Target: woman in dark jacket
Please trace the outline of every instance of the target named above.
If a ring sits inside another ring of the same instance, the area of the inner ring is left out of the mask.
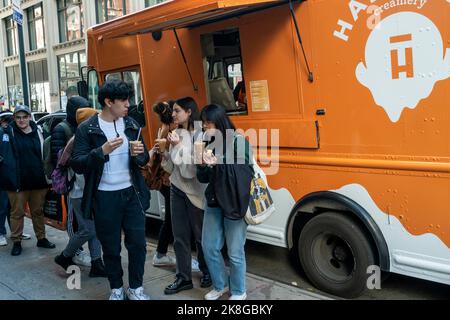
[[[245,247],[247,225],[244,218],[250,199],[250,185],[254,169],[250,166],[251,152],[251,147],[243,136],[235,134],[235,127],[228,117],[224,108],[217,105],[208,105],[202,110],[201,117],[206,134],[214,137],[214,142],[208,146],[203,155],[204,164],[197,166],[197,176],[200,182],[209,183],[205,193],[207,204],[205,211],[203,226],[202,243],[206,262],[210,271],[214,289],[205,295],[205,300],[216,300],[229,290],[231,294],[230,300],[246,300],[246,293],[245,276],[246,272]],[[231,273],[227,274],[221,251],[226,240]],[[211,152],[214,146],[215,155]]]

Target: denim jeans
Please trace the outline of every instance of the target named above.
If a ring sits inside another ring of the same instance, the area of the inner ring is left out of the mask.
[[[212,280],[214,289],[221,290],[228,285],[232,295],[243,295],[246,291],[246,269],[245,246],[247,229],[247,225],[244,219],[236,220],[232,220],[225,218],[220,207],[214,208],[206,207],[203,224],[202,243],[204,254]],[[228,276],[225,266],[224,260],[221,251],[225,242],[226,241],[229,259],[230,271]]]
[[[0,191],[0,235],[6,235],[6,232],[5,223],[8,218],[8,224],[9,222],[10,208],[8,196],[6,192],[1,190]]]

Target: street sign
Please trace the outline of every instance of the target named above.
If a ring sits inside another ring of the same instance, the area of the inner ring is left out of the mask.
[[[17,22],[17,24],[22,25],[23,23],[23,12],[21,8],[20,9],[21,1],[22,0],[12,0],[13,18],[13,20]]]

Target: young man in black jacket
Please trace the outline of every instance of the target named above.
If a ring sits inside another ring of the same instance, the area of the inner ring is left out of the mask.
[[[24,219],[25,213],[24,208],[27,202],[29,206],[33,224],[34,231],[38,240],[37,246],[45,248],[55,248],[54,244],[48,241],[45,237],[45,229],[43,207],[48,187],[44,172],[43,163],[43,137],[36,124],[31,121],[31,110],[26,106],[17,106],[14,111],[14,123],[5,129],[9,142],[13,146],[15,162],[15,170],[10,174],[15,175],[14,179],[7,179],[16,183],[7,187],[8,195],[11,206],[10,218],[11,224],[11,239],[14,243],[11,253],[14,256],[20,255],[22,251],[21,243],[24,225]]]
[[[127,116],[132,89],[128,84],[119,80],[112,80],[105,83],[100,89],[98,95],[98,100],[102,106],[102,111],[100,115],[95,115],[78,127],[75,138],[75,145],[70,164],[76,173],[85,175],[85,186],[81,208],[83,215],[87,218],[94,218],[97,236],[102,245],[105,267],[112,291],[109,300],[123,300],[126,294],[130,300],[149,300],[148,296],[144,294],[142,286],[146,253],[145,228],[145,212],[150,204],[150,194],[140,170],[149,160],[149,156],[143,141],[138,124],[131,118]],[[123,272],[121,264],[121,234],[122,228],[125,234],[125,245],[128,251],[129,263],[129,289],[125,292],[123,288]]]

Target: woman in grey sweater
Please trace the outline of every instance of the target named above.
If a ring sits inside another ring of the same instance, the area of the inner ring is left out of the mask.
[[[204,192],[207,186],[198,181],[196,175],[196,166],[193,160],[194,122],[200,120],[198,108],[192,97],[178,99],[174,105],[172,114],[174,121],[178,126],[177,130],[169,133],[167,139],[170,144],[169,151],[163,154],[162,167],[170,173],[172,226],[174,238],[174,246],[177,267],[176,280],[164,289],[165,294],[174,294],[182,290],[192,289],[191,250],[191,234],[194,235],[197,251],[200,270],[203,274],[200,286],[206,288],[211,286],[211,278],[203,254],[201,242],[204,208]]]

